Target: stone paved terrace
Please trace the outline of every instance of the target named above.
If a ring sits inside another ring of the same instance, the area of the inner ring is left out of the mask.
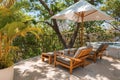
[[[120,60],[116,59],[113,59],[109,57],[104,56],[102,60],[98,60],[97,63],[92,63],[86,66],[85,68],[79,67],[73,70],[73,74],[71,75],[69,74],[69,70],[66,68],[60,66],[54,67],[54,65],[49,65],[48,63],[44,62],[42,62],[40,57],[36,57],[26,60],[20,62],[16,64],[15,63],[14,69],[15,71],[14,76],[14,80],[120,80]]]

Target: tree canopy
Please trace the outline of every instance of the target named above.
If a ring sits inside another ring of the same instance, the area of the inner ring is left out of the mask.
[[[116,21],[113,21],[113,23],[109,23],[115,28],[113,29],[120,31],[120,7],[119,3],[120,5],[120,0],[107,0],[103,3],[105,4],[100,8],[105,11],[110,15],[115,18]]]
[[[79,29],[80,27],[80,22],[79,24],[77,23],[73,23],[75,24],[71,26],[72,30],[73,30],[73,34],[71,36],[68,43],[68,40],[67,43],[63,34],[62,36],[62,32],[59,29],[59,23],[63,22],[62,21],[53,19],[52,21],[50,18],[50,17],[61,11],[71,5],[80,0],[20,0],[22,1],[18,1],[22,3],[15,5],[17,10],[18,7],[18,9],[21,8],[21,12],[18,13],[25,13],[33,15],[34,18],[23,21],[25,20],[22,21],[26,23],[30,21],[32,22],[32,24],[44,23],[43,24],[48,26],[48,27],[52,28],[55,33],[57,34],[58,38],[61,42],[65,48],[72,47],[73,47],[74,44],[77,36],[78,36]],[[103,6],[102,9],[103,10],[104,10],[109,14],[118,20],[119,20],[119,0],[114,0],[113,2],[110,0],[106,0],[104,3],[104,0],[87,0],[87,1],[96,6],[99,7]],[[101,22],[86,22],[85,24],[87,29],[86,30],[89,30],[90,26],[94,24],[94,25],[98,26],[103,22],[99,21]],[[118,27],[119,22],[118,21],[116,27],[117,25]],[[116,23],[115,21],[113,25],[115,25]],[[112,7],[114,4],[116,5],[113,7]],[[14,1],[10,0],[13,2],[16,2]],[[20,6],[23,5],[25,6]],[[75,26],[77,27],[72,27]],[[116,4],[114,3],[118,3]],[[87,32],[89,31],[85,31]]]

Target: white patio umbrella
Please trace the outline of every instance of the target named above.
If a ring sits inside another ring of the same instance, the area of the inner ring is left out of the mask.
[[[72,20],[76,22],[81,22],[82,23],[81,28],[81,35],[80,33],[81,37],[81,45],[83,45],[83,36],[84,32],[83,34],[84,26],[83,28],[84,24],[84,21],[88,21],[101,20],[114,20],[112,17],[103,12],[96,8],[94,7],[96,6],[91,5],[91,4],[84,0],[80,0],[80,1],[67,8],[59,13],[51,17],[53,19],[65,19]]]

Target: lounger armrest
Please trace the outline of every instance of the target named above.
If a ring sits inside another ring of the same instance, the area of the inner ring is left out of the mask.
[[[63,54],[64,55],[58,55],[60,56],[71,59],[72,57],[67,56]]]
[[[55,56],[59,56],[64,55],[64,53],[57,51],[55,51],[54,54]]]
[[[69,58],[71,60],[80,62],[87,58],[89,55],[83,57],[79,59],[67,56],[63,55],[59,55],[66,58]]]
[[[85,59],[89,57],[91,55],[87,55],[80,58],[81,59]]]
[[[71,58],[71,60],[72,60],[80,62],[83,61],[81,59]]]
[[[70,58],[73,60],[80,62],[84,60],[90,56],[88,55],[81,57],[80,59],[76,58]]]

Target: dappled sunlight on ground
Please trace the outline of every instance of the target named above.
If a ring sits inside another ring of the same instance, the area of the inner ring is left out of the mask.
[[[117,69],[120,70],[120,60],[107,57],[104,57],[104,59],[109,60],[107,61],[111,62],[111,66],[112,66]]]
[[[105,57],[104,58],[104,59],[110,62],[114,62],[114,59],[113,58]]]
[[[40,57],[37,57],[22,61],[18,63],[14,66],[15,73],[14,76],[14,80],[120,80],[120,60],[116,59],[113,59],[109,57],[105,57],[105,55],[102,60],[97,60],[97,62],[96,63],[92,63],[88,65],[84,68],[79,67],[73,70],[73,74],[71,75],[69,74],[69,70],[61,66],[54,67],[54,66],[52,63],[51,65],[46,62],[42,62]]]
[[[111,80],[106,77],[99,74],[95,74],[97,75],[95,77],[89,76],[91,75],[87,75],[82,79],[87,80]]]
[[[15,65],[17,66],[14,67],[15,71],[15,75],[14,80],[55,80],[61,78],[59,79],[63,80],[68,78],[67,74],[68,76],[68,73],[61,69],[57,68],[56,68],[52,65],[47,64],[46,62],[42,62],[40,58],[38,57],[32,59],[31,60],[23,61]]]
[[[119,70],[120,70],[120,63],[118,64],[111,64],[112,66]]]

